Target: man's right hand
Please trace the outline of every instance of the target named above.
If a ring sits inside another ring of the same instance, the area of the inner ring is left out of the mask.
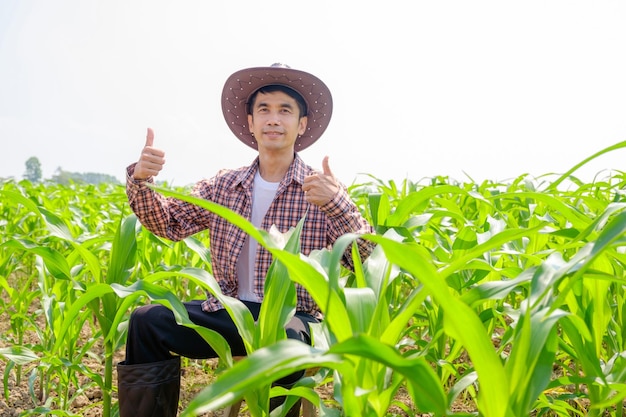
[[[144,180],[157,175],[162,169],[165,162],[165,153],[161,150],[153,147],[154,133],[152,129],[148,127],[147,132],[146,141],[139,160],[136,165],[134,170],[133,177],[136,180]]]

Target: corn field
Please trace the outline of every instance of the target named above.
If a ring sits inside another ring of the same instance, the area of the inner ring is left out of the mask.
[[[8,397],[13,386],[27,386],[32,392],[32,406],[21,415],[81,415],[69,410],[75,394],[96,387],[102,394],[96,405],[105,417],[117,415],[113,356],[123,350],[129,313],[139,305],[156,301],[172,308],[180,324],[194,328],[218,351],[221,366],[213,371],[216,378],[188,403],[180,416],[193,416],[219,409],[243,397],[252,416],[266,416],[269,395],[289,395],[287,403],[271,415],[279,415],[301,396],[315,405],[320,416],[477,416],[494,417],[549,416],[625,416],[626,381],[626,175],[617,171],[589,182],[579,181],[573,173],[585,162],[626,145],[622,142],[585,160],[563,176],[521,177],[505,182],[461,182],[441,176],[397,183],[372,177],[349,188],[350,194],[377,232],[363,237],[377,244],[373,254],[363,261],[354,249],[355,271],[344,270],[338,261],[345,250],[351,250],[357,236],[346,235],[332,248],[302,256],[298,252],[299,227],[286,234],[259,230],[244,219],[222,207],[190,196],[185,188],[154,187],[161,193],[198,204],[238,225],[272,253],[274,261],[266,279],[265,300],[256,323],[238,300],[224,297],[211,273],[208,234],[200,234],[173,244],[144,230],[129,209],[123,186],[61,185],[10,181],[0,182],[0,284],[2,288],[0,311],[9,328],[0,337],[0,358],[5,363],[2,395]],[[194,326],[186,315],[181,301],[204,297],[207,290],[223,302],[239,328],[249,354],[244,360],[235,361],[221,336]],[[326,317],[314,330],[313,347],[286,338],[282,326],[295,309],[294,281],[306,287]],[[289,390],[271,386],[271,382],[298,369],[316,370]],[[332,398],[322,397],[317,387],[331,384]],[[410,401],[396,400],[402,390]],[[93,358],[102,365],[93,370]]]

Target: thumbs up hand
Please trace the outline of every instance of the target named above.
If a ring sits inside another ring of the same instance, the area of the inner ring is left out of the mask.
[[[305,198],[309,203],[321,206],[329,202],[339,190],[340,186],[329,166],[329,157],[325,156],[322,162],[323,171],[315,171],[305,177],[302,189],[305,193]]]
[[[154,137],[154,133],[152,129],[148,127],[147,132],[146,141],[139,160],[136,165],[134,170],[133,177],[136,180],[145,180],[158,174],[162,169],[165,162],[164,158],[165,154],[162,150],[153,147]]]

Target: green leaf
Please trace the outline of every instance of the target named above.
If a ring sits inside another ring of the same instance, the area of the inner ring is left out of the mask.
[[[346,305],[354,334],[369,333],[370,326],[377,327],[378,324],[374,318],[374,314],[377,304],[377,299],[373,291],[369,288],[345,288]]]
[[[10,347],[0,348],[0,355],[7,360],[11,361],[18,365],[24,365],[39,359],[35,352],[23,346],[14,346]]]
[[[130,275],[132,269],[135,265],[137,243],[136,238],[138,232],[139,224],[135,215],[132,214],[120,220],[120,224],[115,234],[112,245],[106,282],[110,284],[116,283],[119,284],[124,284]]]
[[[41,214],[46,224],[51,235],[55,236],[67,241],[74,241],[74,238],[67,224],[64,219],[52,212],[48,210],[43,207],[39,207],[39,211]]]
[[[611,151],[619,149],[626,147],[626,141],[623,141],[603,149],[600,151],[586,158],[582,161],[574,166],[555,181],[551,182],[546,191],[556,190],[559,185],[565,180],[571,176],[574,172],[587,163],[600,156]]]
[[[428,362],[423,357],[413,358],[404,357],[394,348],[366,335],[357,335],[333,346],[327,352],[348,355],[354,355],[369,359],[386,366],[395,372],[401,373],[411,385],[413,390],[417,394],[413,399],[417,404],[420,410],[435,413],[435,415],[445,415],[448,408],[447,399],[437,376]]]
[[[410,272],[413,276],[418,277],[421,282],[438,302],[444,313],[444,325],[446,330],[451,336],[460,341],[467,350],[479,377],[481,392],[479,399],[479,406],[484,416],[507,416],[511,414],[508,407],[509,385],[499,359],[495,353],[491,341],[487,336],[481,321],[476,312],[472,310],[463,302],[452,296],[442,276],[431,263],[426,261],[422,253],[424,249],[420,246],[409,244],[403,244],[378,236],[366,236],[370,239],[382,246],[390,261]]]
[[[325,354],[301,342],[287,338],[275,344],[255,351],[218,376],[216,380],[200,392],[194,399],[190,401],[187,408],[181,413],[181,417],[192,416],[225,407],[245,395],[248,391],[252,391],[264,386],[268,386],[274,381],[299,370],[303,370],[313,367],[345,368],[348,364],[338,355]]]
[[[12,239],[0,245],[0,248],[6,248],[12,251],[21,250],[32,253],[40,257],[43,261],[48,270],[54,277],[62,279],[70,279],[71,275],[70,268],[64,256],[57,251],[49,247],[39,245],[31,241],[22,239]]]

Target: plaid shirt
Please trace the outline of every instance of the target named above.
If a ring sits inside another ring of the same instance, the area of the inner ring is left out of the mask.
[[[135,181],[132,177],[134,164],[127,168],[127,193],[130,205],[144,227],[159,236],[177,241],[209,228],[213,274],[225,295],[237,297],[237,287],[236,265],[247,235],[242,230],[220,217],[198,206],[176,199],[164,197],[145,186],[145,181]],[[296,226],[300,219],[306,215],[306,219],[301,236],[301,252],[306,255],[317,249],[328,248],[342,235],[348,233],[372,233],[373,229],[360,213],[349,197],[344,185],[331,201],[320,207],[307,203],[301,187],[305,176],[314,170],[296,154],[261,225],[267,231],[273,224],[283,233]],[[250,166],[232,170],[221,170],[213,179],[198,181],[191,194],[225,206],[250,220],[252,204],[252,188],[255,174],[258,169],[258,157]],[[272,260],[271,254],[260,245],[256,255],[255,267],[254,290],[259,300],[263,299],[265,277]],[[319,315],[319,308],[305,289],[296,283],[297,295],[297,310],[314,315]],[[203,305],[204,311],[215,311],[223,307],[210,293]],[[375,246],[370,242],[358,238],[359,251],[364,260]],[[347,267],[352,267],[351,256],[344,256],[342,263]]]

